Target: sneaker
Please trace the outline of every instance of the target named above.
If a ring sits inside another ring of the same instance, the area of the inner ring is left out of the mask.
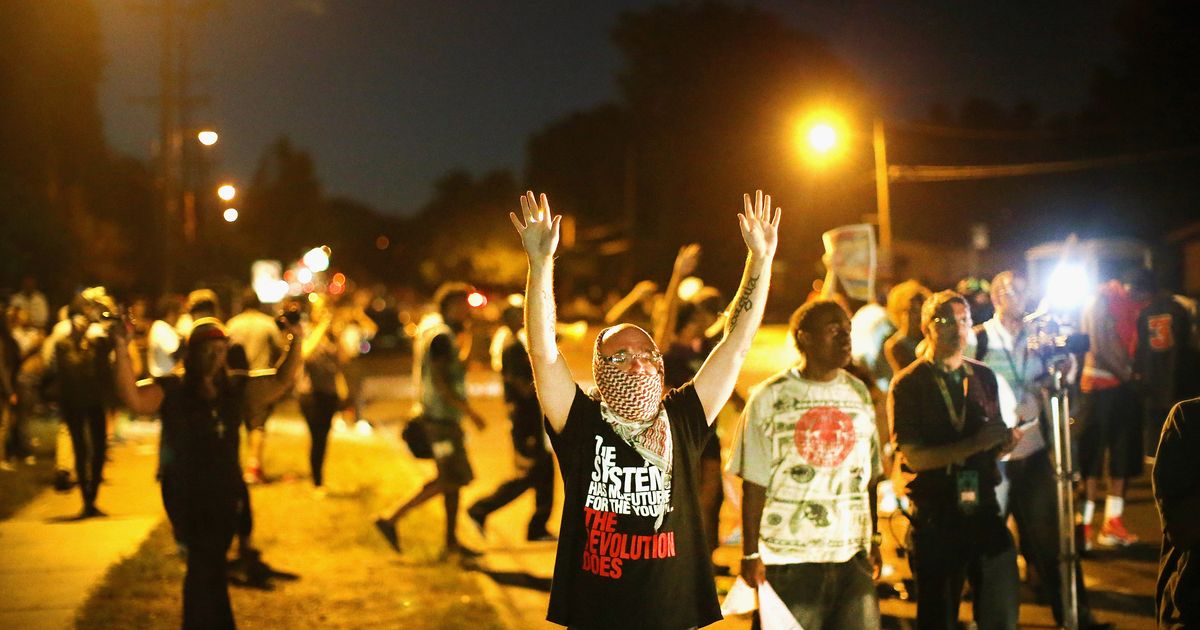
[[[255,485],[264,483],[264,479],[261,472],[261,469],[257,467],[247,467],[244,472],[243,477],[244,482],[248,485]]]
[[[1140,540],[1137,536],[1127,531],[1120,517],[1106,519],[1096,540],[1101,545],[1113,547],[1125,547],[1134,544]]]
[[[69,492],[74,485],[74,483],[71,478],[71,473],[66,470],[60,469],[55,472],[53,485],[56,491],[61,492]]]
[[[375,526],[393,549],[398,553],[402,553],[398,534],[393,524],[383,518],[377,518],[374,522]]]

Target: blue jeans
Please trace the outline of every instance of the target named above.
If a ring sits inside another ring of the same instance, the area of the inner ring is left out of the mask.
[[[840,563],[806,563],[766,566],[766,580],[787,606],[804,630],[833,630],[847,628],[874,630],[880,629],[880,611],[873,578],[873,568],[865,552],[860,552],[848,561]],[[757,630],[760,626],[760,618],[755,614],[752,627]]]

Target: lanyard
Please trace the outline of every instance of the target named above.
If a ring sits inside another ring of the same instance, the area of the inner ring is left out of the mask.
[[[962,383],[963,395],[963,401],[960,409],[955,408],[949,391],[941,374],[935,373],[935,380],[952,423],[956,431],[961,432],[965,425],[967,409],[967,394],[969,381],[972,371],[969,365],[964,363],[963,366],[965,373]],[[945,373],[931,363],[930,365],[935,371]]]

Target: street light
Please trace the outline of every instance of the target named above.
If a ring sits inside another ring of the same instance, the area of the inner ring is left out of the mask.
[[[197,138],[199,142],[205,146],[212,146],[218,141],[219,137],[217,131],[207,130],[202,130],[197,133]]]
[[[879,227],[881,258],[885,261],[889,260],[892,244],[892,230],[890,210],[889,179],[883,119],[876,118],[873,123],[873,150],[875,166],[875,175],[877,210],[877,219]],[[822,158],[832,155],[836,149],[845,150],[841,145],[838,129],[843,127],[832,121],[827,113],[810,117],[803,129],[806,146]]]
[[[235,186],[228,184],[223,184],[217,190],[217,194],[219,198],[225,201],[230,201],[235,198],[237,192]]]
[[[226,208],[223,213],[223,217],[226,222],[232,223],[238,220],[239,215],[239,211],[235,208]]]
[[[820,154],[826,154],[836,146],[838,139],[837,133],[833,126],[827,123],[819,123],[811,127],[807,135],[807,139],[810,146]]]

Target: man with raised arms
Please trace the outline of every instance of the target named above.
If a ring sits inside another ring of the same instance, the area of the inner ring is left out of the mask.
[[[664,393],[662,356],[647,331],[625,323],[602,330],[595,342],[592,365],[597,391],[590,397],[578,386],[556,344],[552,262],[559,240],[559,216],[552,215],[545,195],[526,194],[521,200],[523,216],[509,215],[521,237],[529,262],[525,318],[536,388],[563,474],[565,499],[547,620],[574,628],[618,628],[677,629],[703,627],[721,618],[700,518],[697,492],[699,454],[713,433],[713,421],[729,396],[764,312],[781,211],[771,212],[771,198],[760,191],[752,198],[746,194],[738,225],[749,252],[741,284],[730,307],[724,335],[692,380],[680,388]]]

